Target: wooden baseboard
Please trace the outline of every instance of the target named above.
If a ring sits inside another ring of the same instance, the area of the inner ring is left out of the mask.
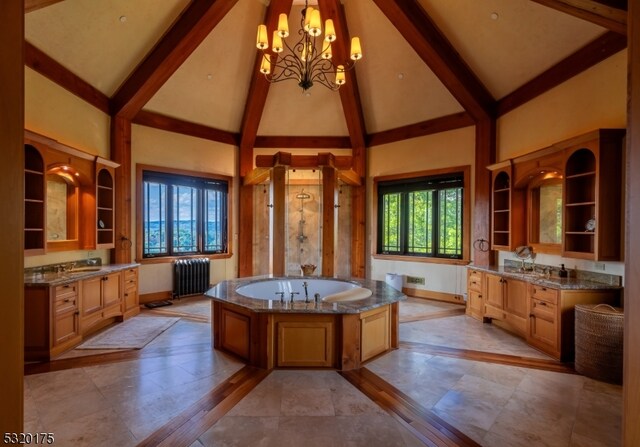
[[[428,290],[404,287],[403,286],[402,292],[408,296],[416,298],[428,299],[433,300],[452,303],[463,305],[466,305],[462,295],[453,294],[449,293],[432,291]]]
[[[143,294],[139,294],[139,303],[144,304],[155,301],[167,300],[172,298],[172,291],[161,291],[163,292],[158,292]]]

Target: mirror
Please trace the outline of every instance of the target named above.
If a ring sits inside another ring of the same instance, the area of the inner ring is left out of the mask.
[[[54,170],[46,175],[46,234],[47,244],[73,240],[78,240],[78,188],[72,173],[58,172]]]
[[[562,201],[563,194],[562,187],[562,176],[554,172],[542,176],[529,184],[529,215],[528,236],[530,245],[535,245],[538,252],[559,253],[561,249],[563,224],[562,219],[563,212]]]

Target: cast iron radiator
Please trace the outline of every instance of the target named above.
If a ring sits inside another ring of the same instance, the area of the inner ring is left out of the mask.
[[[178,298],[183,296],[201,294],[210,288],[210,260],[207,258],[192,258],[188,259],[178,260],[174,262],[173,287],[173,298]]]

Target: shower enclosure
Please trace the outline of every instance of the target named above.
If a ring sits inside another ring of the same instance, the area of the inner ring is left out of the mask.
[[[328,276],[351,277],[350,264],[351,226],[351,187],[341,180],[333,167],[323,167],[304,169],[278,166],[271,169],[268,177],[261,183],[254,186],[253,259],[253,275],[272,274],[276,276]]]

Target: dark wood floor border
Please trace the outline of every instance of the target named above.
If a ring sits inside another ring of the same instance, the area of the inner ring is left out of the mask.
[[[426,354],[437,355],[471,360],[499,364],[564,373],[572,374],[576,374],[572,364],[557,361],[504,354],[439,346],[423,343],[404,341],[400,341],[399,348],[418,352]]]
[[[228,379],[169,422],[139,443],[137,447],[158,446],[174,447],[181,446],[190,446],[207,430],[217,422],[264,379],[269,375],[270,371],[249,366],[245,366]]]
[[[475,447],[480,445],[432,412],[424,408],[417,402],[366,368],[361,368],[357,370],[338,372],[348,381],[398,420],[422,442],[426,445],[437,447],[452,447],[456,446],[469,447]]]
[[[465,314],[465,308],[459,309],[451,309],[414,315],[401,317],[400,316],[399,323],[408,323],[417,321],[421,321],[433,319],[449,317],[454,316],[461,315]]]
[[[27,363],[24,368],[24,374],[28,375],[79,368],[148,358],[163,357],[208,351],[213,348],[210,342],[172,347],[163,347],[151,348],[147,347],[139,350],[122,350],[114,352],[97,354],[78,357],[53,360],[47,362]]]

